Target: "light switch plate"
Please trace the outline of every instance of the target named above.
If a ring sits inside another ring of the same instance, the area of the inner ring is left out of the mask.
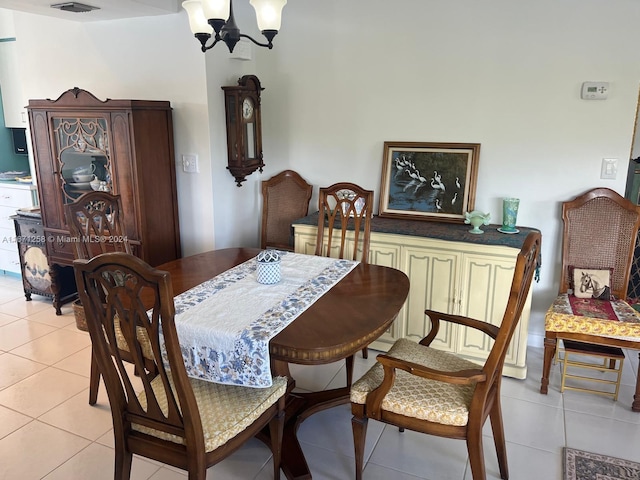
[[[182,155],[183,171],[187,173],[199,173],[198,162],[198,155],[188,154],[190,155]]]
[[[618,159],[605,158],[602,160],[601,173],[601,179],[616,179],[618,163]]]

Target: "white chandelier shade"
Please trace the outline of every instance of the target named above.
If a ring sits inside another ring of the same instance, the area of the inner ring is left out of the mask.
[[[181,3],[188,15],[190,28],[192,32],[201,44],[201,49],[204,53],[220,42],[225,43],[231,52],[240,38],[246,38],[257,45],[271,49],[273,47],[272,40],[281,28],[282,11],[288,0],[249,0],[256,13],[258,27],[267,40],[267,43],[260,43],[248,35],[241,33],[235,22],[232,0],[186,0]],[[207,44],[213,34],[213,42]]]

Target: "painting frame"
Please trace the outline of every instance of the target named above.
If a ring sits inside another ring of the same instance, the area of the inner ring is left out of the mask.
[[[464,223],[465,213],[474,209],[480,150],[480,143],[407,142],[384,141],[383,158],[379,204],[379,217],[460,223]]]

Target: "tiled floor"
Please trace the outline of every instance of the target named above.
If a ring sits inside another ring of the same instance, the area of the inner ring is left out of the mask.
[[[90,341],[87,334],[76,329],[71,306],[64,306],[62,316],[56,316],[49,300],[36,296],[32,302],[25,302],[18,278],[0,276],[0,480],[105,480],[113,478],[113,445],[110,414],[104,389],[100,390],[98,405],[88,406],[88,384]],[[559,393],[559,368],[555,367],[549,395],[539,394],[542,359],[542,349],[530,348],[528,352],[529,373],[527,380],[504,379],[502,399],[511,478],[517,480],[561,479],[562,465],[561,453],[563,445],[640,462],[640,414],[630,410],[638,362],[637,353],[627,355],[620,398],[616,403],[604,397],[576,392]],[[460,440],[441,439],[370,422],[367,440],[365,480],[411,479],[448,480],[471,480],[465,444]],[[349,406],[345,405],[312,416],[300,427],[299,436],[315,480],[353,478],[354,465]],[[271,479],[270,451],[255,439],[226,460],[211,468],[208,477],[218,479]],[[338,363],[321,367],[293,368],[299,388],[316,390],[344,384],[344,367]],[[131,479],[185,480],[184,472],[136,457]],[[485,427],[485,454],[489,480],[499,479],[489,422]],[[361,375],[376,358],[373,351],[366,362],[358,354],[356,376]]]

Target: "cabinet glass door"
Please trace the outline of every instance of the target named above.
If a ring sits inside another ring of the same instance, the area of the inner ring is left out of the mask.
[[[55,151],[64,204],[73,202],[83,194],[91,190],[112,191],[112,174],[109,147],[110,133],[108,129],[108,119],[104,117],[83,117],[79,118],[63,117],[54,117],[52,120]]]

